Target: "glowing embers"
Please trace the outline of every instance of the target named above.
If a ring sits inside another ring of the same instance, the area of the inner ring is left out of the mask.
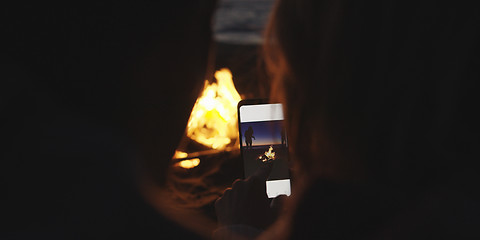
[[[188,153],[177,150],[176,150],[174,155],[173,158],[174,159],[179,159],[186,158],[188,157]]]
[[[186,169],[190,169],[195,167],[199,165],[200,163],[200,159],[198,158],[191,158],[193,159],[188,159],[182,160],[176,163],[175,166],[180,167]],[[174,159],[183,159],[188,157],[188,154],[184,152],[180,151],[177,150],[174,155],[173,158]]]
[[[200,161],[200,159],[198,158],[195,158],[191,159],[183,160],[177,163],[176,165],[182,168],[189,169],[193,168],[199,165]]]
[[[274,153],[273,148],[274,147],[270,146],[268,151],[266,151],[263,155],[259,156],[259,160],[261,160],[263,162],[269,162],[275,160],[275,151]]]
[[[186,135],[191,139],[207,147],[218,150],[223,150],[231,143],[238,139],[237,124],[237,112],[236,107],[241,98],[236,90],[232,79],[232,75],[229,70],[224,68],[216,72],[215,75],[217,82],[209,83],[209,81],[205,81],[203,92],[196,102],[191,113],[187,126]]]

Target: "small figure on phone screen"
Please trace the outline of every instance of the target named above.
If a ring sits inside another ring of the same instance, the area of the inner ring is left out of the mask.
[[[247,150],[249,147],[251,150],[252,146],[252,138],[255,139],[255,137],[253,135],[253,129],[250,125],[247,130],[245,132],[245,141]]]

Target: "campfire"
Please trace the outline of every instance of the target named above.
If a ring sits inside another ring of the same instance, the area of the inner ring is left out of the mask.
[[[224,161],[234,159],[240,155],[238,141],[239,141],[237,121],[237,104],[241,99],[233,83],[231,72],[227,69],[221,69],[214,74],[216,82],[206,80],[202,91],[195,103],[186,127],[185,134],[178,147],[173,157],[172,171],[167,184],[170,195],[176,204],[185,208],[201,208],[215,201],[230,182],[226,181],[221,170]],[[235,165],[241,161],[232,161],[228,164],[232,167],[229,176],[236,178],[239,171],[235,171]]]
[[[259,156],[259,158],[262,162],[266,162],[273,161],[275,158],[275,151],[274,153],[273,148],[274,147],[270,146],[268,151],[266,151],[263,155]]]
[[[193,141],[205,147],[201,152],[197,151],[189,153],[187,149],[177,150],[173,158],[180,161],[176,165],[183,168],[195,168],[200,162],[199,156],[205,154],[210,154],[222,151],[228,151],[240,148],[238,144],[237,111],[236,107],[241,98],[235,88],[230,70],[223,68],[215,73],[216,82],[205,81],[204,87],[193,108],[186,129],[186,136],[189,141]]]

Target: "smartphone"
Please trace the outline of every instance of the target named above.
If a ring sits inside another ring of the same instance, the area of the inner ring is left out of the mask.
[[[291,193],[291,186],[288,153],[288,143],[284,125],[284,118],[282,104],[278,103],[270,103],[265,99],[247,99],[239,102],[238,107],[238,126],[239,130],[241,154],[243,162],[245,179],[250,176],[261,166],[267,162],[273,162],[272,170],[266,182],[266,193],[269,198],[274,198],[280,195],[285,195],[289,196]]]

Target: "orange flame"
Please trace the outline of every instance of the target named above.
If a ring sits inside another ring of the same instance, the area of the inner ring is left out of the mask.
[[[274,147],[270,146],[268,151],[265,152],[264,155],[259,156],[259,159],[261,159],[263,163],[264,162],[272,160],[276,159],[275,158],[275,151],[274,153],[273,148]]]
[[[206,80],[202,94],[197,100],[191,113],[187,126],[187,136],[193,140],[208,147],[219,150],[224,150],[232,141],[238,140],[237,123],[237,112],[236,107],[241,98],[235,88],[230,70],[225,68],[215,72],[216,83],[210,83]]]

